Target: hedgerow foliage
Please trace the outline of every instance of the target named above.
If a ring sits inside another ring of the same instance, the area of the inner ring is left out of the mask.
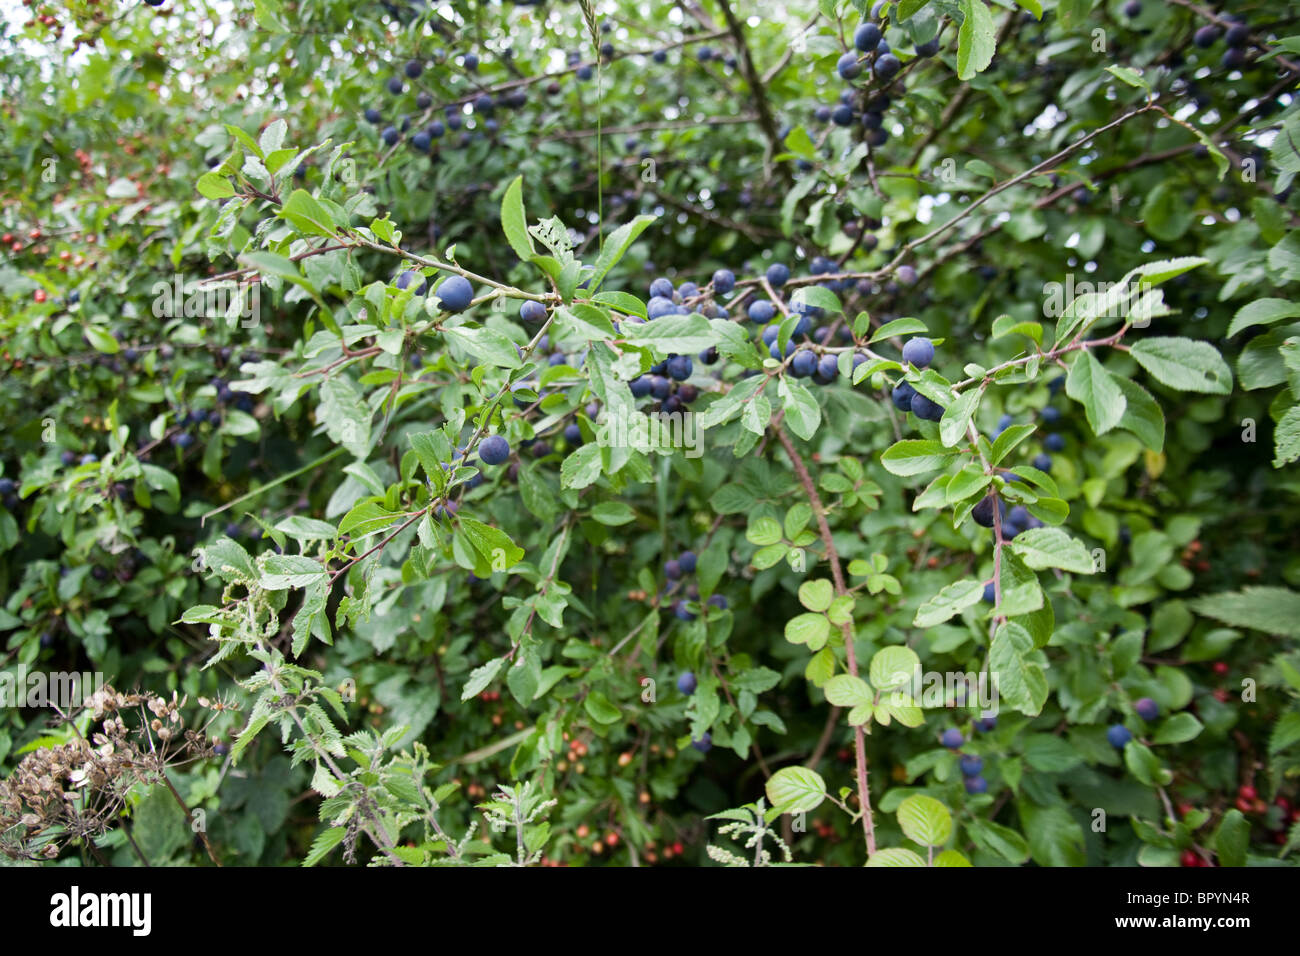
[[[0,632],[9,693],[0,722],[0,847],[10,859],[132,864],[452,864],[1228,865],[1289,863],[1300,837],[1291,808],[1300,756],[1300,578],[1294,468],[1300,453],[1300,236],[1292,179],[1300,169],[1300,39],[1281,5],[998,0],[448,3],[257,0],[218,21],[200,4],[25,0],[33,18],[0,40],[2,128]],[[97,674],[109,684],[80,706],[33,700],[28,679]]]

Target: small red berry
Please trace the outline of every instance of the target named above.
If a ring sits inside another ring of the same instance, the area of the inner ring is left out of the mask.
[[[1216,661],[1213,666],[1213,671],[1219,675],[1226,675],[1229,670],[1229,665],[1223,661]]]
[[[1253,801],[1257,798],[1258,794],[1255,788],[1248,784],[1244,784],[1239,787],[1238,795],[1244,799]]]
[[[1252,802],[1243,797],[1238,797],[1236,801],[1236,806],[1242,813],[1249,813],[1253,812],[1254,806]]]
[[[1183,851],[1180,857],[1180,864],[1184,867],[1195,867],[1201,864],[1200,858],[1193,850],[1189,849]]]
[[[42,289],[36,289],[33,296],[35,302],[39,304],[45,302],[47,297],[46,292]]]

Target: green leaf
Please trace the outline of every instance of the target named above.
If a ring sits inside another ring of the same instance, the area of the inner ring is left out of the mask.
[[[926,867],[925,859],[910,849],[902,848],[885,848],[870,856],[865,865],[869,867]]]
[[[1045,704],[1048,690],[1047,681],[1040,665],[1026,660],[1025,655],[1033,650],[1033,637],[1020,625],[1009,622],[999,627],[990,646],[988,670],[995,675],[999,696],[1002,703],[1029,716],[1036,716]]]
[[[1228,811],[1224,816],[1214,835],[1214,847],[1219,865],[1226,867],[1242,867],[1246,862],[1251,825],[1240,810],[1234,808]]]
[[[786,639],[792,643],[807,645],[811,651],[818,651],[824,646],[829,635],[830,626],[826,617],[818,613],[804,613],[793,618],[786,623],[784,634]]]
[[[1227,334],[1230,337],[1247,328],[1259,325],[1270,325],[1288,319],[1300,316],[1300,304],[1277,298],[1263,298],[1250,303],[1240,308],[1235,314],[1229,326]]]
[[[120,350],[120,346],[116,338],[106,331],[96,326],[88,325],[83,330],[84,335],[93,348],[102,353],[109,354],[115,354]]]
[[[623,502],[602,502],[592,508],[591,515],[596,521],[609,526],[620,526],[635,520],[636,513],[630,506]]]
[[[814,770],[802,767],[784,767],[774,773],[765,784],[765,793],[773,807],[783,813],[806,813],[815,809],[826,799],[826,785],[822,777]]]
[[[208,172],[200,176],[196,185],[197,191],[206,198],[215,200],[235,196],[236,192],[226,176],[220,175],[214,172]]]
[[[821,421],[821,410],[816,400],[806,387],[786,376],[780,376],[777,395],[782,399],[786,422],[794,433],[804,440],[811,440],[816,433]],[[765,431],[768,422],[764,417],[762,424]]]
[[[952,821],[950,812],[940,801],[922,794],[913,794],[902,801],[897,810],[897,817],[899,825],[907,837],[917,843],[931,847],[942,846],[952,836]]]
[[[496,657],[472,671],[462,690],[460,699],[463,701],[471,699],[476,696],[489,686],[504,665],[506,660],[500,657]]]
[[[823,687],[827,700],[835,706],[844,707],[854,707],[871,703],[873,697],[871,687],[860,678],[847,674],[841,674],[830,678]]]
[[[600,692],[593,689],[584,699],[584,708],[589,716],[599,724],[612,724],[621,720],[622,712]]]
[[[1012,863],[1022,863],[1029,857],[1029,847],[1024,837],[1014,829],[990,821],[974,818],[965,823],[965,831],[980,849],[997,854]]]
[[[1193,739],[1199,735],[1203,729],[1201,722],[1192,714],[1184,712],[1172,715],[1162,723],[1153,736],[1152,741],[1156,745],[1182,743]]]
[[[521,368],[522,363],[515,344],[502,332],[488,328],[455,327],[442,329],[444,337],[457,344],[478,358],[494,366],[509,369]]]
[[[960,0],[963,19],[958,35],[958,52],[957,56],[958,78],[963,81],[968,81],[988,67],[992,60],[996,47],[995,23],[991,12],[983,0]]]
[[[1217,350],[1208,343],[1180,337],[1161,337],[1140,340],[1131,346],[1130,355],[1157,380],[1175,390],[1227,395],[1231,392],[1233,379],[1230,369]]]
[[[780,522],[773,518],[764,516],[751,522],[746,531],[746,539],[753,544],[760,546],[768,546],[778,543],[782,537],[782,528]]]
[[[1137,71],[1126,67],[1112,65],[1105,67],[1107,71],[1123,82],[1133,87],[1145,90],[1150,91],[1150,86]]]
[[[798,288],[791,297],[790,302],[791,306],[806,304],[823,310],[828,313],[837,314],[843,311],[842,305],[837,295],[829,289],[820,286],[812,285]]]
[[[951,447],[957,445],[966,435],[968,425],[977,408],[983,392],[977,388],[962,394],[946,408],[939,424],[941,440],[945,446]]]
[[[326,829],[316,837],[302,864],[305,867],[310,867],[315,865],[325,858],[333,848],[340,844],[349,831],[347,827],[340,826]]]
[[[517,176],[510,184],[503,195],[501,209],[501,221],[503,232],[510,246],[520,260],[527,262],[536,252],[528,232],[524,204],[522,198],[522,176]]]
[[[1274,468],[1280,468],[1300,458],[1300,404],[1288,409],[1278,421],[1275,427],[1275,456],[1273,462]]]
[[[833,587],[830,581],[825,579],[817,579],[815,580],[807,581],[800,585],[798,593],[800,602],[808,611],[819,612],[826,611],[830,606],[834,597]]]
[[[898,336],[916,334],[928,334],[928,328],[924,322],[919,319],[910,317],[905,317],[884,323],[873,334],[867,344],[872,344],[878,341]]]
[[[710,325],[709,320],[699,313],[687,315],[666,315],[654,321],[631,327],[624,325],[623,331],[627,341],[633,344],[653,348],[665,356],[672,353],[690,354],[705,350],[717,343],[719,338]]]
[[[495,570],[508,570],[524,558],[526,552],[517,546],[506,533],[467,516],[462,515],[458,520],[458,524],[476,550],[481,554],[488,565]]]
[[[308,235],[316,235],[333,238],[336,230],[332,218],[326,209],[310,193],[297,188],[278,210],[278,215],[288,221],[301,233]]]
[[[1134,433],[1146,447],[1155,452],[1163,451],[1165,436],[1165,421],[1162,409],[1146,389],[1130,379],[1112,376],[1112,380],[1119,388],[1125,399],[1125,409],[1117,426]]]
[[[1276,754],[1288,748],[1300,740],[1300,712],[1292,711],[1284,714],[1275,724],[1271,733],[1268,748],[1270,754]]]
[[[948,620],[965,608],[977,604],[982,598],[984,586],[982,582],[971,580],[964,580],[948,585],[918,608],[911,626],[921,628],[929,628]]]
[[[653,215],[639,215],[634,220],[621,226],[612,233],[605,242],[590,278],[589,291],[595,292],[609,271],[616,265],[639,235],[657,219]]]
[[[881,649],[873,656],[869,669],[869,678],[872,686],[881,692],[892,691],[899,691],[910,686],[920,672],[920,660],[915,651],[905,646],[895,645]]]
[[[1170,180],[1163,180],[1146,197],[1141,213],[1147,233],[1163,242],[1174,242],[1183,236],[1195,221],[1196,213],[1194,205],[1186,202],[1180,185]]]
[[[1097,436],[1104,434],[1119,424],[1126,407],[1125,395],[1111,375],[1103,368],[1090,351],[1084,350],[1071,366],[1066,380],[1066,393],[1084,406],[1085,413],[1090,426]]]
[[[1009,543],[1009,547],[1021,556],[1027,566],[1032,569],[1058,568],[1080,574],[1092,574],[1095,570],[1093,559],[1083,544],[1058,528],[1043,527],[1026,530]]]
[[[1233,627],[1248,628],[1279,636],[1300,637],[1300,593],[1278,587],[1244,587],[1238,592],[1223,592],[1189,601],[1188,606],[1198,614],[1218,620]]]
[[[888,471],[897,476],[911,476],[945,468],[956,456],[938,441],[910,439],[896,442],[881,457],[881,462]]]
[[[390,526],[401,517],[401,513],[390,512],[375,502],[367,501],[354,506],[339,524],[338,535],[350,535],[354,538],[361,538]]]
[[[328,573],[326,568],[315,560],[304,556],[280,555],[273,554],[265,559],[259,584],[265,589],[273,591],[307,587],[315,583],[325,580]]]

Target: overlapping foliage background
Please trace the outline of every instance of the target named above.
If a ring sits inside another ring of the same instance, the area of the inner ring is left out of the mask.
[[[85,672],[185,703],[142,718],[133,758],[44,785],[29,760],[60,752],[88,762],[104,715],[8,707],[0,718],[0,763],[10,780],[2,845],[13,857],[130,863],[825,863],[1271,865],[1293,860],[1300,681],[1294,462],[1300,455],[1296,198],[1300,38],[1284,5],[1147,3],[938,0],[881,4],[875,17],[902,69],[882,80],[873,53],[850,84],[835,69],[870,10],[861,2],[539,3],[41,3],[11,21],[0,45],[3,199],[0,477],[15,483],[0,507],[3,668]],[[675,352],[696,357],[683,409],[701,424],[702,456],[601,442],[602,425],[655,408],[627,384]],[[990,727],[967,695],[890,704],[893,674],[915,668],[932,675],[998,673],[1001,709]],[[780,339],[840,357],[832,385],[796,378],[745,317],[751,300],[774,299]],[[969,514],[991,488],[1039,524],[1006,541]],[[652,278],[699,286],[678,313],[643,322]],[[890,390],[902,378],[948,411],[935,423],[895,408]],[[159,308],[177,280],[225,293],[224,307]],[[437,290],[450,274],[469,275],[477,299],[464,313],[441,311]],[[956,728],[988,789],[971,794],[941,733]],[[920,333],[938,344],[929,370],[899,365],[901,343]],[[152,747],[167,719],[202,732],[170,757]],[[476,444],[488,432],[510,440],[509,466],[482,466]],[[1130,282],[1108,297],[1053,292],[1066,285]],[[662,565],[690,550],[697,570],[670,580]],[[547,306],[546,327],[519,320],[525,298]],[[1228,15],[1244,17],[1250,39],[1227,48]],[[716,269],[734,271],[736,291],[712,294]],[[761,278],[777,262],[795,277],[779,289]],[[828,332],[806,340],[795,329],[804,314]],[[1119,750],[1106,737],[1116,723],[1135,738]],[[1153,722],[1133,710],[1147,696],[1161,707]],[[1065,439],[1040,469],[1047,434]]]

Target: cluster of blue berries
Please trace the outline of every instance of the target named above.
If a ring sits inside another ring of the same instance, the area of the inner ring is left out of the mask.
[[[959,762],[965,788],[968,794],[982,794],[987,792],[988,784],[982,773],[984,762],[978,755],[963,754]],[[953,751],[959,751],[966,742],[964,735],[957,728],[949,728],[942,733],[940,743],[946,748]],[[976,731],[989,732],[996,726],[996,717],[982,717],[975,720],[973,724]]]

